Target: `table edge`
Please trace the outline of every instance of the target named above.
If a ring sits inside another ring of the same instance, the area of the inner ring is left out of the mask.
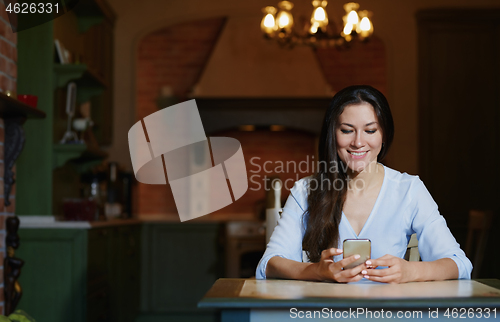
[[[384,299],[354,298],[325,298],[323,297],[299,299],[278,299],[260,298],[240,297],[238,296],[246,279],[227,278],[217,280],[217,281],[198,304],[198,308],[215,308],[219,309],[234,308],[243,308],[247,309],[260,308],[284,308],[297,307],[320,308],[326,307],[333,308],[360,307],[360,305],[367,308],[420,308],[479,307],[500,308],[500,297],[486,297],[450,298],[444,297],[435,298],[407,299],[388,298]],[[478,282],[494,288],[500,289],[500,280],[494,279],[474,279]],[[218,295],[228,288],[228,285],[237,282],[236,287],[233,286],[230,296],[220,297]]]

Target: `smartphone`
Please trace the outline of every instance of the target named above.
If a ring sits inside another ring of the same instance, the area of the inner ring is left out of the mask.
[[[343,242],[343,258],[346,258],[356,254],[359,254],[361,257],[356,261],[344,267],[344,269],[349,269],[357,266],[364,263],[367,260],[371,258],[371,241],[368,239],[345,239]]]

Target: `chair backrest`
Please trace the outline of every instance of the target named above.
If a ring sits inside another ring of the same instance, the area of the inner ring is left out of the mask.
[[[407,246],[407,250],[405,255],[405,259],[409,261],[420,261],[420,255],[418,249],[418,242],[416,234],[412,234],[409,242]]]
[[[473,264],[472,278],[478,278],[485,251],[490,228],[492,223],[493,215],[493,211],[471,210],[469,212],[468,230],[465,251],[467,255]]]

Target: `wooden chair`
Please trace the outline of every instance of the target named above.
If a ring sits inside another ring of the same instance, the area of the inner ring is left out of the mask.
[[[476,278],[479,276],[480,270],[482,264],[487,242],[490,228],[492,223],[493,215],[492,211],[469,210],[468,232],[465,249],[465,252],[473,264],[472,278]]]
[[[410,240],[408,244],[407,249],[405,256],[405,259],[409,261],[420,261],[420,257],[418,249],[418,242],[416,234],[412,234]]]

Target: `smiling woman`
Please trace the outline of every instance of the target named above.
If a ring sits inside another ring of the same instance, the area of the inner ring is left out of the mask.
[[[272,277],[311,280],[324,280],[340,282],[355,282],[363,278],[375,281],[392,283],[463,278],[470,278],[472,266],[446,225],[444,218],[439,213],[438,208],[422,181],[418,177],[398,172],[379,163],[385,156],[393,140],[394,126],[388,102],[381,92],[370,86],[351,86],[342,90],[335,95],[325,115],[318,147],[319,167],[313,176],[304,178],[296,182],[256,272],[257,278],[268,278]],[[359,253],[343,258],[340,246],[344,239],[371,239],[371,259],[353,268],[346,267],[360,258]],[[417,233],[422,262],[409,262],[403,259],[410,236]],[[326,167],[331,163],[343,165],[336,167]],[[346,184],[339,185],[331,184],[340,181]]]
[[[382,148],[383,142],[383,138],[382,131],[377,121],[377,116],[372,106],[368,103],[359,103],[361,104],[347,106],[339,118],[340,127],[339,125],[336,130],[337,144],[337,152],[343,163],[349,165],[349,167],[359,172],[375,161]]]

